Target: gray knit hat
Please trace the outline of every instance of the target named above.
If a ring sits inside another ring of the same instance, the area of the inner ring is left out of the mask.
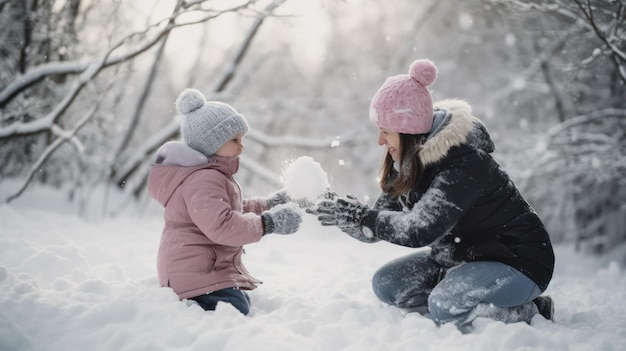
[[[211,156],[229,140],[239,133],[247,134],[249,128],[247,122],[244,117],[233,108],[225,103],[214,101],[205,101],[205,97],[199,90],[193,89],[185,89],[176,100],[175,104],[177,112],[183,116],[181,124],[181,132],[185,143],[190,147],[202,153],[207,156]]]

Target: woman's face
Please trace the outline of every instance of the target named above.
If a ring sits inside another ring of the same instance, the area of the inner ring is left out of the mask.
[[[400,138],[400,134],[383,128],[380,128],[378,139],[378,145],[385,145],[388,152],[394,161],[398,161],[400,159],[401,151]]]
[[[215,152],[216,156],[232,157],[239,156],[242,152],[244,147],[242,143],[243,133],[239,133],[231,139],[226,142],[222,147]]]

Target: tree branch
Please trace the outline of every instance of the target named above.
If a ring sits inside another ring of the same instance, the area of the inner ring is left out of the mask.
[[[609,40],[603,31],[599,28],[595,19],[592,6],[589,0],[586,0],[586,7],[581,0],[574,0],[574,1],[578,7],[598,38],[604,43],[611,53],[609,56],[613,62],[623,83],[626,84],[626,69],[622,64],[626,65],[626,53],[622,51]],[[619,8],[615,19],[617,27],[619,24],[619,15],[620,11]]]
[[[135,171],[148,155],[152,154],[159,146],[168,140],[176,138],[179,132],[179,126],[178,122],[171,122],[157,134],[141,145],[133,155],[116,171],[112,181],[119,185],[124,184],[125,180]],[[263,22],[272,12],[287,0],[275,0],[265,8],[261,18],[255,20],[244,38],[241,45],[230,61],[225,72],[218,81],[212,90],[215,94],[223,91],[234,76],[255,36]]]
[[[567,120],[559,124],[554,126],[547,131],[546,134],[548,138],[552,138],[564,131],[573,127],[588,123],[590,123],[600,119],[612,117],[626,118],[626,109],[610,108],[600,110],[596,110],[590,113],[574,117]]]
[[[78,143],[74,140],[77,133],[96,113],[102,100],[101,96],[88,113],[76,124],[72,130],[68,131],[64,131],[59,127],[55,125],[55,132],[54,134],[58,136],[46,149],[39,157],[37,161],[32,166],[25,180],[16,192],[8,197],[4,202],[9,203],[19,197],[23,193],[30,183],[39,169],[56,150],[68,140],[76,147],[78,151],[82,153],[82,145]]]
[[[249,2],[244,5],[237,6],[224,11],[211,14],[193,22],[175,23],[175,19],[187,12],[183,11],[175,12],[169,17],[145,29],[144,31],[133,33],[120,40],[118,44],[114,45],[106,54],[107,58],[104,63],[104,67],[115,65],[133,58],[141,54],[154,46],[166,35],[173,29],[204,22],[218,17],[226,13],[235,12],[250,5]],[[25,74],[16,76],[14,80],[0,92],[0,107],[4,106],[13,98],[22,91],[44,78],[50,76],[57,75],[78,74],[83,72],[91,66],[94,61],[86,62],[80,62],[72,61],[70,62],[56,62],[43,64],[28,71]],[[146,36],[148,32],[164,23],[168,23],[151,38],[144,41],[125,52],[117,55],[110,55],[114,50],[138,36]],[[201,3],[208,0],[202,0],[195,3]]]

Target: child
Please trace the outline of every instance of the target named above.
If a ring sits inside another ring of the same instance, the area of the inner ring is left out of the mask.
[[[167,142],[158,150],[155,163],[151,167],[148,184],[149,194],[164,207],[165,222],[158,254],[157,268],[160,286],[173,288],[180,299],[193,299],[205,310],[214,310],[218,302],[228,302],[245,315],[249,314],[250,298],[243,290],[253,290],[260,282],[248,273],[242,262],[243,245],[259,241],[266,233],[291,234],[299,228],[301,217],[298,211],[285,204],[289,200],[285,193],[278,193],[268,198],[258,198],[242,200],[241,188],[233,177],[239,166],[239,156],[243,150],[242,139],[249,129],[246,119],[229,105],[220,102],[206,101],[201,92],[194,89],[185,89],[176,100],[176,110],[182,116],[181,131],[184,142]]]

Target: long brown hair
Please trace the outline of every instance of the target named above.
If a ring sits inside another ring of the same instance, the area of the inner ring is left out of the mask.
[[[381,164],[379,184],[383,192],[387,193],[395,197],[397,197],[408,192],[418,181],[424,168],[419,156],[419,151],[421,150],[426,138],[426,134],[421,134],[417,135],[400,133],[400,170],[394,173],[394,162],[390,154],[387,153]]]

